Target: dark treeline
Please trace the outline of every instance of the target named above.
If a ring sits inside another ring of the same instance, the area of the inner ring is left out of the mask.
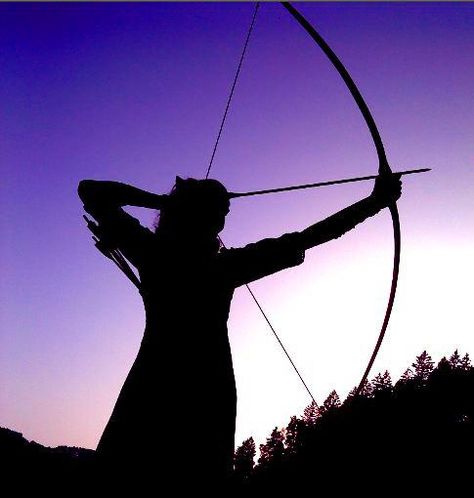
[[[246,439],[235,453],[235,466],[232,488],[240,496],[290,496],[308,489],[321,493],[361,492],[382,496],[398,491],[409,495],[417,489],[423,497],[443,484],[451,487],[450,497],[470,483],[474,468],[474,369],[467,354],[462,357],[456,352],[448,359],[444,358],[435,366],[430,356],[424,351],[394,385],[388,372],[376,376],[371,382],[367,382],[359,396],[354,396],[355,388],[343,403],[334,390],[320,406],[309,404],[301,417],[293,416],[285,429],[275,428],[264,444],[260,445],[259,457],[256,462],[256,447],[253,438]],[[4,484],[12,479],[20,489],[66,483],[89,490],[93,489],[94,451],[67,447],[47,448],[23,438],[21,434],[7,429],[0,429],[0,460]],[[207,444],[204,433],[191,451],[199,459],[199,444]],[[167,456],[157,447],[157,484],[159,488],[159,459]]]
[[[474,490],[474,369],[467,354],[461,357],[456,350],[449,359],[443,358],[436,366],[425,350],[394,385],[388,372],[377,375],[371,382],[367,382],[359,395],[355,396],[355,387],[342,404],[336,391],[331,392],[322,405],[309,404],[301,417],[293,416],[285,429],[275,428],[264,444],[260,445],[260,455],[255,465],[256,448],[253,438],[246,439],[235,452],[234,487],[243,494],[276,495],[310,489],[337,492],[372,492],[381,496],[397,491],[406,493],[436,491],[440,485],[452,487],[452,496],[468,485]]]

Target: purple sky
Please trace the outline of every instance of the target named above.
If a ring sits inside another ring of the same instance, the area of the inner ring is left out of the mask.
[[[96,251],[81,218],[82,206],[75,191],[82,178],[119,180],[162,193],[172,186],[176,174],[203,178],[253,9],[252,3],[42,4],[0,4],[0,126],[1,174],[0,401],[0,423],[44,444],[95,447],[138,348],[145,322],[140,296],[114,266]],[[306,3],[298,6],[344,61],[373,111],[394,170],[431,166],[433,173],[406,178],[400,207],[403,243],[399,291],[387,338],[372,374],[388,368],[395,379],[425,347],[436,360],[457,348],[474,354],[472,315],[474,184],[474,3],[346,3],[342,4]],[[211,175],[237,191],[370,174],[377,171],[376,154],[362,117],[338,75],[313,42],[279,4],[262,4]],[[254,289],[317,398],[322,401],[334,387],[343,397],[357,383],[373,346],[385,308],[391,273],[392,238],[389,214],[385,212],[339,240],[308,252],[304,265],[256,282]],[[242,289],[236,292],[229,325],[239,394],[236,442],[253,434],[259,441],[310,402],[247,294]],[[222,239],[234,246],[302,228],[368,194],[371,183],[234,201]],[[133,209],[145,225],[151,223],[153,214]]]

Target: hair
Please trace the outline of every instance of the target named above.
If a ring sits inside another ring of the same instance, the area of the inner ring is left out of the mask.
[[[228,202],[228,193],[225,187],[218,180],[208,179],[200,180],[192,178],[183,179],[177,176],[175,184],[167,196],[164,205],[157,214],[153,224],[154,233],[158,236],[166,236],[173,233],[175,229],[177,220],[186,218],[188,214],[198,206],[203,206],[211,204],[213,206],[220,202]],[[221,245],[220,239],[217,235],[214,240],[209,241],[210,249],[216,252],[220,249]]]

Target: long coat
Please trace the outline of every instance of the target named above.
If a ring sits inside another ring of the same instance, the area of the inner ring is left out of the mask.
[[[266,239],[237,249],[222,249],[215,254],[195,255],[192,247],[177,248],[163,242],[159,235],[140,225],[139,221],[120,208],[92,212],[106,240],[121,250],[130,262],[138,269],[146,317],[146,326],[138,354],[126,379],[97,449],[98,460],[113,473],[115,479],[141,479],[147,475],[164,484],[194,481],[204,483],[222,481],[232,470],[236,409],[236,391],[227,326],[231,301],[235,288],[285,268],[300,264],[304,258],[304,251],[300,249],[298,233],[290,233],[274,239]]]

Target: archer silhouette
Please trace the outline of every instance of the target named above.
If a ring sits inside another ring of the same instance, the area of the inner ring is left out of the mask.
[[[138,270],[141,282],[140,289],[146,313],[146,326],[138,354],[124,384],[97,449],[100,462],[113,473],[115,483],[149,480],[173,485],[175,489],[193,485],[197,487],[222,484],[232,470],[236,408],[236,392],[227,327],[230,305],[235,288],[287,268],[302,264],[306,250],[340,236],[401,197],[401,183],[399,174],[377,178],[372,194],[362,200],[300,232],[287,233],[277,238],[267,238],[240,248],[223,249],[218,234],[222,231],[230,206],[229,195],[225,187],[216,180],[176,179],[176,184],[168,195],[158,195],[119,182],[87,180],[80,181],[78,192],[86,210],[98,222],[101,240],[110,246],[118,248]],[[128,205],[160,210],[159,220],[154,231],[149,230],[121,208]]]

